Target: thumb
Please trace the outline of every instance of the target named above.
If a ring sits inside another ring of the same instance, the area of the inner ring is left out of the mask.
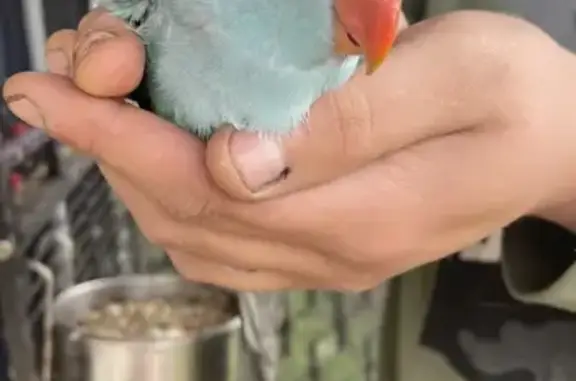
[[[474,48],[478,44],[470,44],[470,37],[480,30],[487,44],[498,43],[497,35],[492,38],[483,18],[476,15],[471,20],[433,20],[413,26],[400,35],[396,46],[378,72],[371,76],[359,74],[338,90],[324,95],[312,107],[307,121],[290,135],[279,137],[263,137],[259,134],[228,129],[217,133],[207,145],[207,165],[216,183],[233,197],[250,200],[262,199],[287,194],[333,180],[388,154],[421,141],[479,125],[487,115],[486,107],[495,103],[495,81],[494,66],[481,55],[491,47],[482,46],[482,52]]]

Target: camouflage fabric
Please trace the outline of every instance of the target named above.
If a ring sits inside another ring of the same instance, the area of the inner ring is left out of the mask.
[[[359,294],[352,294],[329,292],[292,292],[287,294],[285,299],[287,314],[287,319],[281,333],[282,341],[282,357],[279,368],[279,381],[378,381],[381,374],[381,359],[383,355],[381,344],[381,335],[383,328],[385,305],[389,288],[385,284],[375,290]]]

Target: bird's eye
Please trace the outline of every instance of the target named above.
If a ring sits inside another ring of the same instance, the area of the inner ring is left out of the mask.
[[[352,44],[357,47],[361,46],[360,45],[356,39],[349,33],[347,33],[347,37]]]

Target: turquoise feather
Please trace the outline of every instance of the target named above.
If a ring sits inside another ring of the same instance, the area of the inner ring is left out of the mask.
[[[155,113],[201,137],[207,137],[219,126],[229,124],[237,128],[269,133],[289,133],[305,119],[312,103],[324,93],[341,85],[351,77],[359,64],[359,57],[338,57],[333,54],[332,0],[102,0],[100,4],[132,25],[147,46],[149,89]]]

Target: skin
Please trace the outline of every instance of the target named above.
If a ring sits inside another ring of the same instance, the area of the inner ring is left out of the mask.
[[[241,290],[269,290],[303,288],[361,290],[373,287],[386,278],[447,255],[473,243],[522,216],[534,214],[576,229],[576,111],[572,96],[576,83],[576,57],[556,44],[536,27],[515,18],[481,12],[457,12],[423,22],[405,30],[382,67],[370,78],[360,73],[343,89],[325,96],[313,106],[308,123],[290,137],[260,141],[258,136],[223,129],[207,145],[149,113],[121,101],[141,79],[144,53],[136,38],[116,20],[97,11],[88,15],[76,31],[59,31],[47,42],[51,73],[21,73],[8,80],[3,90],[11,109],[25,121],[47,131],[51,136],[95,158],[109,182],[131,211],[148,239],[165,248],[181,273],[191,279]],[[87,47],[91,37],[106,32],[107,38]]]

